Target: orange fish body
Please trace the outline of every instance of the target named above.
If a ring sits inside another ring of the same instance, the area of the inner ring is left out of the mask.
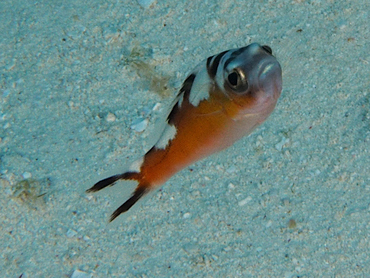
[[[110,221],[114,220],[117,216],[131,208],[143,195],[166,182],[170,177],[190,164],[211,154],[225,149],[244,136],[249,134],[271,114],[281,93],[282,86],[281,67],[272,54],[271,48],[254,43],[242,48],[229,50],[210,57],[201,63],[185,80],[178,94],[173,107],[166,120],[166,125],[157,143],[140,159],[132,164],[130,171],[107,178],[96,183],[88,192],[95,192],[113,184],[119,180],[136,180],[138,184],[131,197],[112,214]]]

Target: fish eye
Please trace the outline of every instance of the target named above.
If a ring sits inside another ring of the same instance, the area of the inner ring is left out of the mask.
[[[239,75],[235,72],[233,72],[229,74],[228,77],[228,81],[230,85],[234,87],[237,86],[238,82],[239,78],[240,79]]]
[[[248,84],[243,72],[240,69],[236,68],[229,73],[227,77],[227,82],[231,89],[238,91],[243,91],[247,90],[248,86]]]
[[[272,50],[269,46],[265,45],[261,47],[267,52],[272,55]]]

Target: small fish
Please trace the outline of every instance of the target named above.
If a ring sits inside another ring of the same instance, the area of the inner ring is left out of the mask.
[[[129,171],[109,177],[98,182],[86,192],[95,192],[112,185],[119,180],[134,180],[139,183],[129,199],[113,212],[109,220],[112,221],[121,214],[129,210],[142,196],[166,182],[173,175],[194,162],[212,154],[227,148],[244,136],[249,134],[271,114],[281,93],[282,87],[282,75],[281,66],[273,55],[270,47],[254,43],[244,47],[225,51],[210,57],[200,63],[184,81],[171,110],[166,119],[165,127],[160,137],[154,146],[141,158],[132,164]]]

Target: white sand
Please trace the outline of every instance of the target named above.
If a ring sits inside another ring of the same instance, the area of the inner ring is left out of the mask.
[[[370,277],[370,91],[369,0],[343,1],[158,1],[145,10],[135,1],[41,1],[1,0],[0,19],[1,181],[0,277],[176,277]],[[117,172],[144,153],[150,146],[150,134],[161,111],[150,111],[157,102],[162,108],[171,103],[172,97],[160,98],[147,79],[155,73],[158,78],[170,78],[168,87],[172,96],[191,69],[204,58],[230,48],[243,46],[252,42],[270,45],[283,67],[283,92],[275,111],[269,120],[251,135],[224,152],[197,163],[173,177],[166,185],[137,205],[132,213],[107,227],[108,216],[125,197],[120,197],[120,190],[129,194],[124,183],[94,196],[83,191],[100,179]],[[141,135],[129,126],[147,118],[150,124]],[[128,56],[133,48],[142,52],[138,57]],[[144,65],[146,72],[137,72]]]

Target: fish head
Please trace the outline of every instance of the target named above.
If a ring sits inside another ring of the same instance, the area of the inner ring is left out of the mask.
[[[217,85],[232,102],[236,110],[238,108],[237,117],[243,117],[252,114],[259,114],[266,118],[271,114],[281,93],[282,87],[282,72],[280,64],[272,54],[272,49],[268,46],[262,46],[256,43],[244,47],[227,53],[221,58],[220,66],[215,78]]]

